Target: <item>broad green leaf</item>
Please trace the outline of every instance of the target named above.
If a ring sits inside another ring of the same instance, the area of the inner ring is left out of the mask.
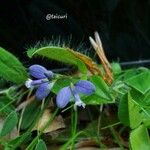
[[[115,83],[116,81],[116,80],[120,80],[125,82],[130,79],[133,78],[133,77],[145,72],[146,71],[148,71],[148,69],[143,68],[145,69],[141,68],[132,68],[134,69],[122,70],[122,72],[120,74],[116,75],[116,76]]]
[[[121,80],[125,81],[129,79],[138,74],[138,70],[136,69],[131,69],[123,71],[122,72],[118,78]]]
[[[143,112],[143,121],[144,125],[148,128],[150,128],[150,108],[145,108],[145,112]]]
[[[141,108],[132,98],[130,94],[128,94],[128,101],[129,115],[130,127],[133,129],[140,125],[142,121],[143,118],[141,117],[143,117],[141,112],[142,112]]]
[[[128,85],[137,90],[143,94],[145,94],[149,89],[150,91],[150,71],[146,71],[144,72],[134,76],[131,78],[125,81]]]
[[[143,116],[141,112],[142,112],[141,108],[132,98],[130,94],[131,93],[124,95],[120,102],[118,112],[118,116],[121,122],[126,125],[131,127],[133,129],[139,126],[141,123],[143,119]]]
[[[25,69],[19,60],[13,55],[7,51],[0,47],[0,76],[9,81],[13,82],[17,84],[23,83],[27,78],[27,73]]]
[[[0,136],[4,136],[13,130],[13,129],[16,125],[18,121],[18,119],[17,115],[15,111],[14,111],[10,113],[7,117],[1,130],[0,135]]]
[[[147,129],[146,128],[144,125],[140,125],[140,126],[132,131],[130,135],[130,145],[132,150],[150,150],[150,140]]]
[[[41,139],[40,139],[37,144],[35,150],[47,150],[47,148],[45,142]]]
[[[150,89],[145,95],[144,100],[143,98],[143,103],[146,105],[150,106]]]
[[[142,106],[145,107],[146,107],[150,106],[150,90],[144,94],[143,94],[140,92],[134,89],[133,89],[129,92],[131,93],[131,97]]]
[[[142,119],[143,117],[142,121],[145,125],[146,127],[150,127],[150,91],[149,91],[143,95],[143,94],[138,91],[134,89],[133,88],[130,92],[132,98],[137,105],[138,103],[139,108],[140,106],[141,111]]]
[[[76,56],[73,51],[68,48],[58,47],[54,46],[50,46],[48,47],[43,47],[36,50],[35,49],[31,50],[27,50],[29,51],[27,53],[30,58],[32,58],[32,57],[37,55],[49,58],[50,59],[65,63],[72,65],[73,65],[77,66],[82,73],[86,73],[87,71],[86,65],[85,65],[83,61],[82,61],[78,58]]]
[[[21,129],[25,129],[29,127],[33,122],[38,114],[39,114],[40,110],[38,103],[35,101],[34,100],[31,104],[26,107],[24,113],[23,114],[21,126]]]

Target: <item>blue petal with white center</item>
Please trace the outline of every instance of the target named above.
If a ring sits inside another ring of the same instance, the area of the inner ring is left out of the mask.
[[[75,106],[77,106],[81,107],[81,105],[84,109],[85,107],[85,103],[81,100],[79,95],[77,91],[74,89],[73,88],[72,93],[73,94],[75,101]]]
[[[75,85],[74,85],[77,92],[88,95],[93,94],[96,90],[96,88],[94,84],[89,81],[83,80],[78,81]]]
[[[59,108],[64,108],[69,102],[72,94],[71,90],[69,86],[62,88],[57,95],[56,99],[56,103]]]

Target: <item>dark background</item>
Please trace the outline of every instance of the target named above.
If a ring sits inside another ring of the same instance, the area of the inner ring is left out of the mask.
[[[11,0],[1,0],[0,5],[0,46],[5,48],[13,53],[23,61],[28,63],[28,59],[25,53],[27,47],[32,46],[39,41],[47,40],[51,40],[53,35],[55,37],[60,36],[64,39],[71,35],[72,37],[72,43],[77,44],[77,45],[81,42],[83,42],[87,48],[90,46],[88,39],[89,35],[93,35],[93,31],[97,30],[100,34],[103,44],[105,50],[110,61],[111,60],[116,60],[125,61],[136,60],[149,59],[150,53],[150,0],[82,0],[77,0],[79,1],[71,0]],[[68,20],[51,20],[47,21],[45,18],[47,14],[53,14],[57,14],[68,14]]]

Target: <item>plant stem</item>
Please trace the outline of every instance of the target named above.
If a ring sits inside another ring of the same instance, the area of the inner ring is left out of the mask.
[[[77,120],[78,113],[77,115],[77,110],[74,110],[72,107],[71,113],[72,117],[71,115],[71,122],[72,130],[71,128],[72,133],[71,131],[72,136],[71,134],[72,138],[71,139],[76,135],[77,129],[77,122],[78,118]],[[71,149],[74,149],[74,142],[75,144],[74,140],[72,140]]]
[[[45,129],[51,124],[55,117],[58,112],[59,109],[57,108],[53,114],[51,118],[50,116],[50,118],[46,124],[41,130],[39,133],[33,140],[26,149],[27,150],[33,150],[33,149],[37,143],[38,140],[42,134]]]

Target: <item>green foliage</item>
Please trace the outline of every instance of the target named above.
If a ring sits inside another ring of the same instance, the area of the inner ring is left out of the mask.
[[[93,82],[96,87],[96,92],[93,94],[92,95],[83,97],[82,99],[86,104],[91,105],[97,105],[111,103],[115,102],[112,100],[114,100],[113,96],[111,92],[112,92],[110,88],[108,86],[103,80],[100,76],[96,75],[95,75],[91,77],[92,84]]]
[[[15,110],[14,106],[12,104],[11,106],[12,99],[11,101],[8,97],[4,96],[1,96],[0,99],[0,112],[3,113],[8,114]]]
[[[122,71],[120,64],[118,63],[112,62],[114,63],[111,63],[112,70],[114,75],[120,74]]]
[[[0,135],[0,136],[4,136],[13,130],[15,126],[16,126],[18,121],[18,117],[15,111],[12,111],[7,117],[1,130]]]
[[[33,102],[25,108],[25,110],[22,117],[21,129],[26,129],[32,124],[36,117],[39,113],[40,112],[40,108],[37,102],[35,101]]]
[[[21,145],[26,143],[28,144],[27,149],[46,150],[46,143],[40,138],[46,126],[33,138],[31,134],[33,127],[39,120],[45,109],[49,108],[49,102],[48,98],[52,98],[55,106],[55,98],[60,89],[66,86],[70,86],[71,83],[75,83],[81,79],[88,79],[95,85],[96,91],[91,95],[80,94],[81,100],[87,105],[95,105],[99,106],[105,104],[103,107],[94,107],[99,114],[96,121],[90,123],[93,128],[92,134],[97,136],[97,140],[99,141],[101,131],[110,128],[109,135],[113,135],[115,143],[117,142],[122,149],[123,147],[113,126],[116,125],[121,124],[122,128],[126,127],[130,128],[129,134],[130,146],[132,150],[145,149],[150,149],[150,141],[148,131],[150,127],[150,70],[146,68],[136,68],[123,71],[118,63],[111,63],[114,77],[114,82],[108,86],[100,75],[87,74],[87,64],[80,59],[83,55],[73,51],[68,48],[53,46],[49,46],[36,49],[28,50],[28,55],[31,59],[34,56],[40,56],[44,57],[78,67],[83,76],[76,74],[63,75],[57,74],[49,81],[54,83],[50,96],[40,103],[36,101],[30,102],[30,97],[32,97],[35,91],[33,90],[28,90],[20,85],[18,85],[7,87],[7,81],[11,81],[15,84],[20,84],[25,82],[27,78],[27,72],[17,58],[8,52],[1,48],[0,49],[0,67],[1,65],[0,76],[4,78],[0,80],[0,101],[0,111],[2,116],[6,118],[3,126],[0,133],[1,138],[11,132],[18,123],[21,135],[9,141],[0,141],[5,147],[5,149],[15,149]],[[73,149],[75,141],[79,134],[82,138],[82,131],[77,131],[77,113],[72,106],[64,110],[67,111],[71,107],[73,113],[71,121],[71,130],[72,136],[63,147],[65,150],[70,144]],[[116,113],[111,119],[108,105],[110,106],[112,103]],[[23,108],[22,113],[18,112],[19,116],[15,111],[15,107],[23,104]],[[58,108],[49,120],[49,126],[58,112]],[[101,128],[101,125],[107,122],[107,126]],[[101,114],[106,118],[101,118]],[[119,117],[120,122],[117,121]],[[114,123],[110,125],[112,121]],[[118,114],[117,111],[117,106],[118,108]]]
[[[41,139],[40,139],[37,144],[35,150],[47,150],[47,148],[45,142]]]
[[[134,150],[149,150],[150,148],[150,140],[147,129],[146,128],[144,125],[140,125],[140,126],[132,131],[130,135],[130,139],[131,149]]]
[[[130,134],[130,143],[131,149],[136,150],[146,149],[146,150],[150,149],[150,142],[149,135],[147,129],[148,128],[150,127],[150,108],[149,110],[150,103],[149,99],[150,93],[150,87],[149,83],[150,79],[150,71],[146,69],[145,69],[141,71],[143,72],[135,72],[135,73],[131,70],[124,73],[125,74],[127,75],[125,79],[125,83],[130,87],[127,93],[121,96],[120,99],[118,111],[118,116],[120,120],[124,125],[129,126],[132,130]],[[134,75],[132,78],[131,74],[135,74]]]
[[[19,60],[12,54],[2,48],[0,48],[0,68],[1,66],[0,71],[0,76],[9,81],[13,82],[17,84],[23,83],[27,78],[27,73],[25,69]]]
[[[111,90],[108,86],[100,76],[94,75],[96,76],[92,76],[91,79],[92,83],[93,82],[96,87],[96,91],[95,94],[99,96],[104,98],[105,99],[109,100],[110,101],[113,99],[111,94]]]
[[[8,144],[4,147],[9,150],[14,150],[19,147],[22,143],[28,142],[31,138],[31,132],[26,131],[25,133],[10,141],[9,140]]]
[[[126,80],[126,83],[130,86],[134,88],[143,94],[145,94],[149,89],[150,91],[150,83],[149,85],[150,81],[150,71],[148,70],[149,71],[144,71],[144,72],[130,78],[131,79]]]
[[[141,110],[140,106],[133,100],[130,94],[131,93],[124,95],[119,105],[119,109],[118,114],[120,121],[126,125],[131,127],[133,129],[139,126],[142,121],[142,117]]]
[[[43,47],[39,49],[32,49],[27,52],[28,55],[31,59],[35,54],[35,56],[37,55],[49,58],[50,59],[65,63],[72,65],[73,65],[77,66],[82,73],[86,73],[87,69],[84,63],[78,58],[76,56],[73,51],[67,48],[59,47],[50,46],[48,47]]]
[[[53,91],[56,95],[59,91],[59,90],[66,86],[70,86],[70,83],[74,81],[72,78],[72,80],[69,78],[61,78],[63,79],[58,79],[55,83],[52,89],[52,93]]]

